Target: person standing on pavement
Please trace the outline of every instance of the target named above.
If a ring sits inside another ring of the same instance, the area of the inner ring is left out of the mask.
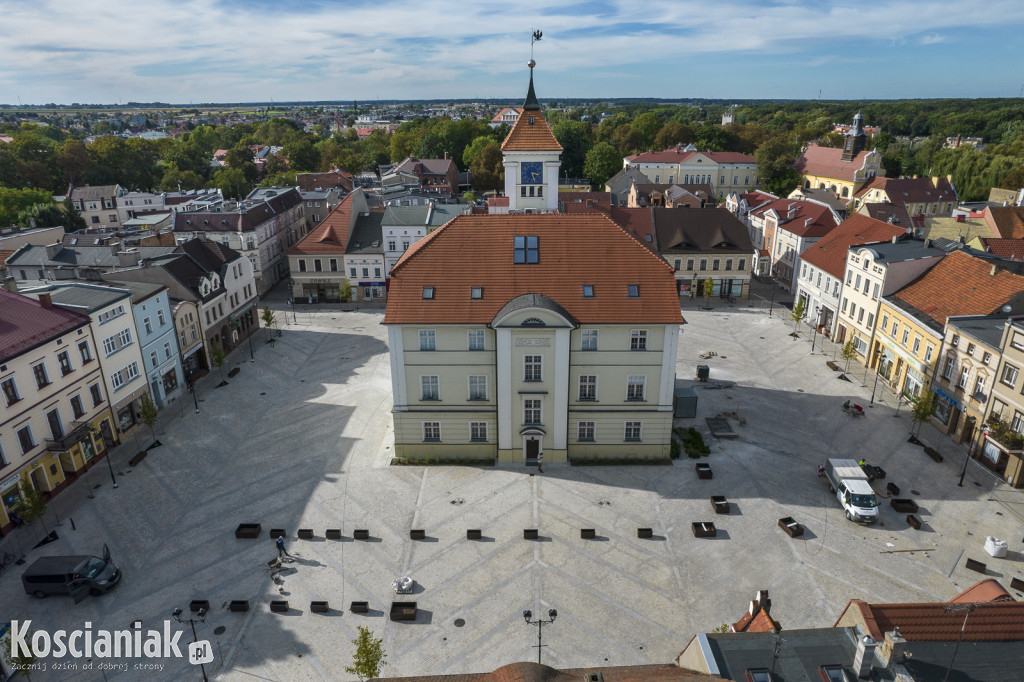
[[[537,458],[537,467],[538,473],[543,473],[542,463],[543,461],[543,453],[539,451]]]
[[[278,536],[275,541],[275,544],[278,550],[279,554],[279,558],[286,556],[290,558],[294,557],[289,553],[287,551],[285,547],[283,538],[282,536]]]

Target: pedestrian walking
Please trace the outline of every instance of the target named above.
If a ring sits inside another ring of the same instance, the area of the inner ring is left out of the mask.
[[[276,548],[278,549],[280,559],[286,556],[293,559],[293,555],[287,552],[285,546],[284,541],[282,536],[278,536],[275,541]]]
[[[538,473],[543,473],[542,463],[543,461],[543,454],[544,453],[540,452],[537,457],[537,467]]]

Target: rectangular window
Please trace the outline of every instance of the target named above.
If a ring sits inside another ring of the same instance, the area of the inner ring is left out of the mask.
[[[164,314],[163,310],[158,310],[157,313],[158,319],[158,323],[160,327],[164,326],[166,323]]]
[[[171,355],[171,347],[169,342],[165,342],[164,347],[165,359],[170,359]]]
[[[85,411],[84,406],[80,395],[78,394],[71,397],[70,402],[75,419],[78,419],[85,415]]]
[[[46,413],[48,423],[52,436],[53,440],[58,440],[64,437],[64,431],[62,422],[58,409],[53,409]]]
[[[641,441],[641,434],[642,422],[638,421],[627,421],[625,424],[625,432],[624,437],[625,441]]]
[[[888,323],[889,319],[887,314],[883,315],[883,319],[881,324],[880,326],[880,330],[883,331],[887,329],[888,327]]]
[[[479,300],[483,299],[483,287],[471,287],[471,300]]]
[[[966,387],[968,379],[969,372],[969,368],[963,367],[961,371],[959,379],[957,383],[957,388],[962,390]]]
[[[740,258],[738,262],[738,270],[743,271],[745,270],[745,259]]]
[[[582,284],[583,297],[588,298],[592,298],[595,296],[594,289],[594,285],[590,284]]]
[[[986,377],[979,376],[976,380],[973,394],[971,395],[977,400],[983,400],[985,392]]]
[[[102,403],[103,399],[102,390],[99,383],[93,383],[89,388],[94,407],[98,406]]]
[[[952,374],[955,364],[955,357],[949,357],[946,361],[945,365],[943,369],[942,376],[944,379],[949,380]]]
[[[897,335],[899,327],[899,323],[897,320],[893,320],[891,329],[890,336],[895,339]]]
[[[526,264],[539,263],[539,249],[537,236],[524,236],[518,235],[514,237],[514,263]]]
[[[681,259],[676,258],[678,259],[674,259],[674,270],[678,272],[681,268]]]
[[[362,277],[364,278],[368,278],[369,276],[369,270],[367,267],[363,267],[362,270]]]
[[[124,378],[122,372],[118,371],[111,374],[110,377],[110,382],[112,387],[115,391],[121,388],[124,384]]]
[[[419,329],[419,351],[432,351],[436,350],[435,330],[431,329]]]
[[[869,313],[867,317],[867,322],[866,326],[869,330],[872,328],[874,319],[874,315],[873,313]]]
[[[717,272],[720,268],[720,260],[718,259],[713,259],[712,264],[712,270]]]
[[[438,442],[441,440],[440,429],[440,422],[423,422],[423,440],[426,442]]]
[[[74,369],[71,363],[68,351],[59,352],[57,356],[61,372],[63,376],[71,373]]]
[[[862,275],[858,274],[856,276],[855,283],[853,288],[856,290],[859,290],[861,285],[861,276]]]
[[[468,333],[468,351],[485,350],[485,330],[470,330]]]
[[[852,281],[853,276],[853,272],[852,271],[848,271],[846,282],[847,285],[850,285]]]
[[[119,346],[122,347],[132,344],[132,337],[130,329],[123,329],[118,335]]]
[[[323,267],[322,260],[320,259],[314,259],[313,264],[314,262],[314,271],[317,272],[321,272],[323,271]]]
[[[526,355],[524,358],[524,382],[538,382],[542,381],[542,356],[538,355]]]
[[[150,334],[154,331],[151,322],[151,318],[147,317],[143,319],[144,325],[145,333]]]
[[[951,346],[955,348],[958,347],[960,337],[957,335],[953,335],[951,342]],[[1016,334],[1015,336],[1014,343],[1010,344],[1015,346],[1020,350],[1024,350],[1024,345],[1018,346],[1016,344]]]
[[[933,346],[929,344],[926,348],[925,357],[925,362],[930,364],[933,354]]]
[[[630,349],[632,351],[647,351],[647,330],[631,330]]]
[[[397,245],[396,241],[390,240],[392,241],[388,241],[388,250],[391,251],[396,251],[397,249]]]
[[[357,271],[355,267],[350,267],[350,277],[355,278],[357,277]]]
[[[307,271],[307,267],[305,259],[298,259],[299,272],[305,272]]]
[[[849,315],[851,319],[855,317],[856,315],[857,308],[855,304],[851,302],[850,306]]]
[[[858,319],[858,324],[863,323],[865,314],[865,310],[866,309],[862,308],[859,309],[857,321]]]
[[[487,422],[470,422],[470,440],[474,442],[485,442],[488,440],[487,435]]]
[[[634,298],[639,297],[638,284],[627,284],[627,293],[628,297]]]
[[[541,399],[524,399],[524,415],[523,424],[536,425],[541,423]]]
[[[22,450],[22,452],[26,454],[36,446],[30,425],[26,425],[17,431],[17,433]]]
[[[329,259],[330,266],[330,270],[333,272],[337,272],[339,268],[338,267],[338,261],[336,258],[333,258]]]
[[[703,271],[707,269],[707,260],[706,258],[702,258],[701,260],[700,258],[700,267],[699,269]]]
[[[6,400],[7,407],[17,402],[21,399],[13,377],[9,377],[0,383],[2,387]]]
[[[83,364],[90,362],[93,359],[91,354],[91,350],[88,341],[82,341],[78,343],[78,348],[80,352],[80,356]]]
[[[1020,433],[1024,433],[1024,414],[1016,410],[1015,410],[1013,419],[1011,423],[1011,427],[1015,432]]]
[[[598,330],[594,329],[585,329],[581,331],[581,351],[596,351],[598,348]]]
[[[1011,387],[1014,387],[1019,372],[1018,368],[1007,363],[1004,366],[1000,381],[1005,384]]]
[[[591,421],[580,421],[578,424],[578,431],[577,440],[581,442],[593,442],[595,439],[595,422]]]
[[[906,347],[907,344],[909,339],[909,329],[905,328],[902,335],[901,344],[902,346]]]
[[[842,304],[841,311],[844,315],[846,313],[848,306],[848,299],[844,298]]]
[[[139,370],[137,362],[132,362],[126,367],[127,379],[129,382],[139,377]]]
[[[33,366],[32,368],[36,383],[38,388],[41,389],[50,384],[50,381],[44,363],[40,363]]]
[[[151,351],[151,363],[154,369],[155,368],[157,367],[159,363],[158,359],[158,355],[157,351]]]
[[[596,401],[596,393],[597,375],[581,375],[579,378],[579,401]]]
[[[434,300],[435,289],[433,286],[424,286],[422,289],[422,300]]]
[[[694,268],[694,259],[692,258],[688,258],[686,264],[686,269],[692,271]],[[741,262],[740,269],[742,269],[742,260]]]
[[[874,299],[878,299],[879,295],[880,285],[877,283],[875,283],[874,286],[872,298]]]
[[[922,340],[921,337],[915,335],[912,351],[915,355],[919,352]]]
[[[627,386],[627,401],[641,401],[645,400],[645,393],[646,375],[628,375]]]
[[[483,401],[487,400],[487,379],[486,375],[469,375],[469,400],[476,401]]]
[[[731,259],[726,259],[725,264],[725,270],[730,272],[733,268],[733,260]]]
[[[379,279],[381,275],[381,271],[379,267],[375,267],[374,270],[374,276]]]
[[[437,375],[427,375],[425,376],[421,376],[421,400],[426,400],[433,401],[440,400],[439,395],[439,379]]]
[[[968,346],[967,351],[966,351],[969,356],[973,356],[976,347],[974,343],[969,343]]]

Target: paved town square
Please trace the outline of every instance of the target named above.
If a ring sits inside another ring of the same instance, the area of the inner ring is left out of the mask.
[[[925,425],[921,438],[946,456],[937,464],[908,440],[910,413],[880,387],[873,407],[855,363],[846,382],[827,366],[834,346],[812,352],[808,329],[795,338],[787,310],[776,305],[772,318],[754,299],[747,305],[721,303],[706,311],[686,302],[676,376],[690,381],[698,364],[710,365],[710,382],[696,385],[698,417],[676,421],[699,429],[711,447],[712,480],[700,480],[685,455],[670,466],[586,467],[547,464],[542,474],[524,467],[391,466],[391,382],[382,309],[278,308],[281,336],[255,335],[254,363],[244,345],[232,354],[223,370],[240,369],[225,387],[216,368],[198,384],[198,415],[190,396],[163,411],[155,433],[161,444],[134,468],[127,461],[151,439],[145,429],[112,452],[116,491],[104,462],[53,501],[45,522],[56,525],[60,540],[27,553],[28,560],[44,554],[99,553],[105,543],[126,577],[114,591],[76,604],[60,596],[38,601],[23,592],[18,566],[0,573],[0,599],[7,618],[32,619],[34,629],[82,627],[125,629],[135,620],[155,629],[192,600],[209,599],[211,610],[196,634],[212,643],[216,660],[205,667],[210,676],[225,680],[348,679],[357,626],[366,625],[385,640],[386,676],[485,672],[511,662],[537,659],[537,629],[523,623],[524,608],[540,615],[557,608],[557,620],[543,629],[542,661],[556,667],[671,662],[693,634],[738,620],[757,590],[770,590],[774,616],[784,628],[829,627],[849,599],[888,602],[944,601],[982,577],[964,568],[966,558],[980,558],[1004,585],[1022,574],[1022,496],[971,461],[962,487],[956,486],[965,451]],[[815,469],[828,455],[861,458],[884,469],[890,481],[919,503],[923,529],[915,530],[882,499],[880,523],[868,528],[848,522]],[[294,556],[276,585],[265,567],[277,555],[268,530],[286,529],[286,547]],[[199,679],[199,671],[180,659],[161,661],[166,667],[148,679]],[[395,600],[416,601],[419,611],[414,622],[391,622],[387,613]],[[711,438],[705,418],[725,414],[738,438]],[[100,675],[80,669],[33,674],[39,680],[92,680]],[[1004,560],[983,555],[986,535],[1006,538],[1011,550]],[[5,551],[25,550],[36,538],[23,529],[3,540]],[[789,538],[776,523],[788,515],[807,527],[802,537]],[[259,540],[235,539],[234,529],[243,522],[263,525]],[[395,596],[391,581],[405,575],[416,580],[412,596]],[[714,521],[717,538],[694,538],[693,521]],[[847,398],[866,406],[867,417],[854,419],[840,408]],[[711,495],[725,495],[733,507],[727,516],[713,513]],[[269,601],[288,600],[287,613],[270,613]],[[329,601],[328,613],[310,613],[312,600]],[[230,612],[231,600],[248,600],[249,612]],[[368,613],[350,613],[352,601],[368,601]],[[369,529],[370,540],[353,540],[355,529]],[[297,539],[299,528],[314,529],[313,539]],[[538,528],[537,540],[524,540],[523,529]],[[466,529],[481,529],[481,540],[467,540]],[[331,528],[343,530],[341,540],[324,538]],[[411,529],[424,529],[426,539],[410,540]],[[640,527],[652,528],[653,538],[637,538]],[[582,539],[582,528],[595,528],[596,538]]]

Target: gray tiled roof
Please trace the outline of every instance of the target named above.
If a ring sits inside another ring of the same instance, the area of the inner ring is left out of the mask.
[[[12,255],[7,262],[8,268],[21,266],[28,267],[89,267],[112,268],[121,266],[118,256],[113,253],[110,246],[65,246],[52,258],[46,257],[46,246],[28,246]],[[139,260],[155,257],[171,253],[176,249],[172,246],[137,246]]]

